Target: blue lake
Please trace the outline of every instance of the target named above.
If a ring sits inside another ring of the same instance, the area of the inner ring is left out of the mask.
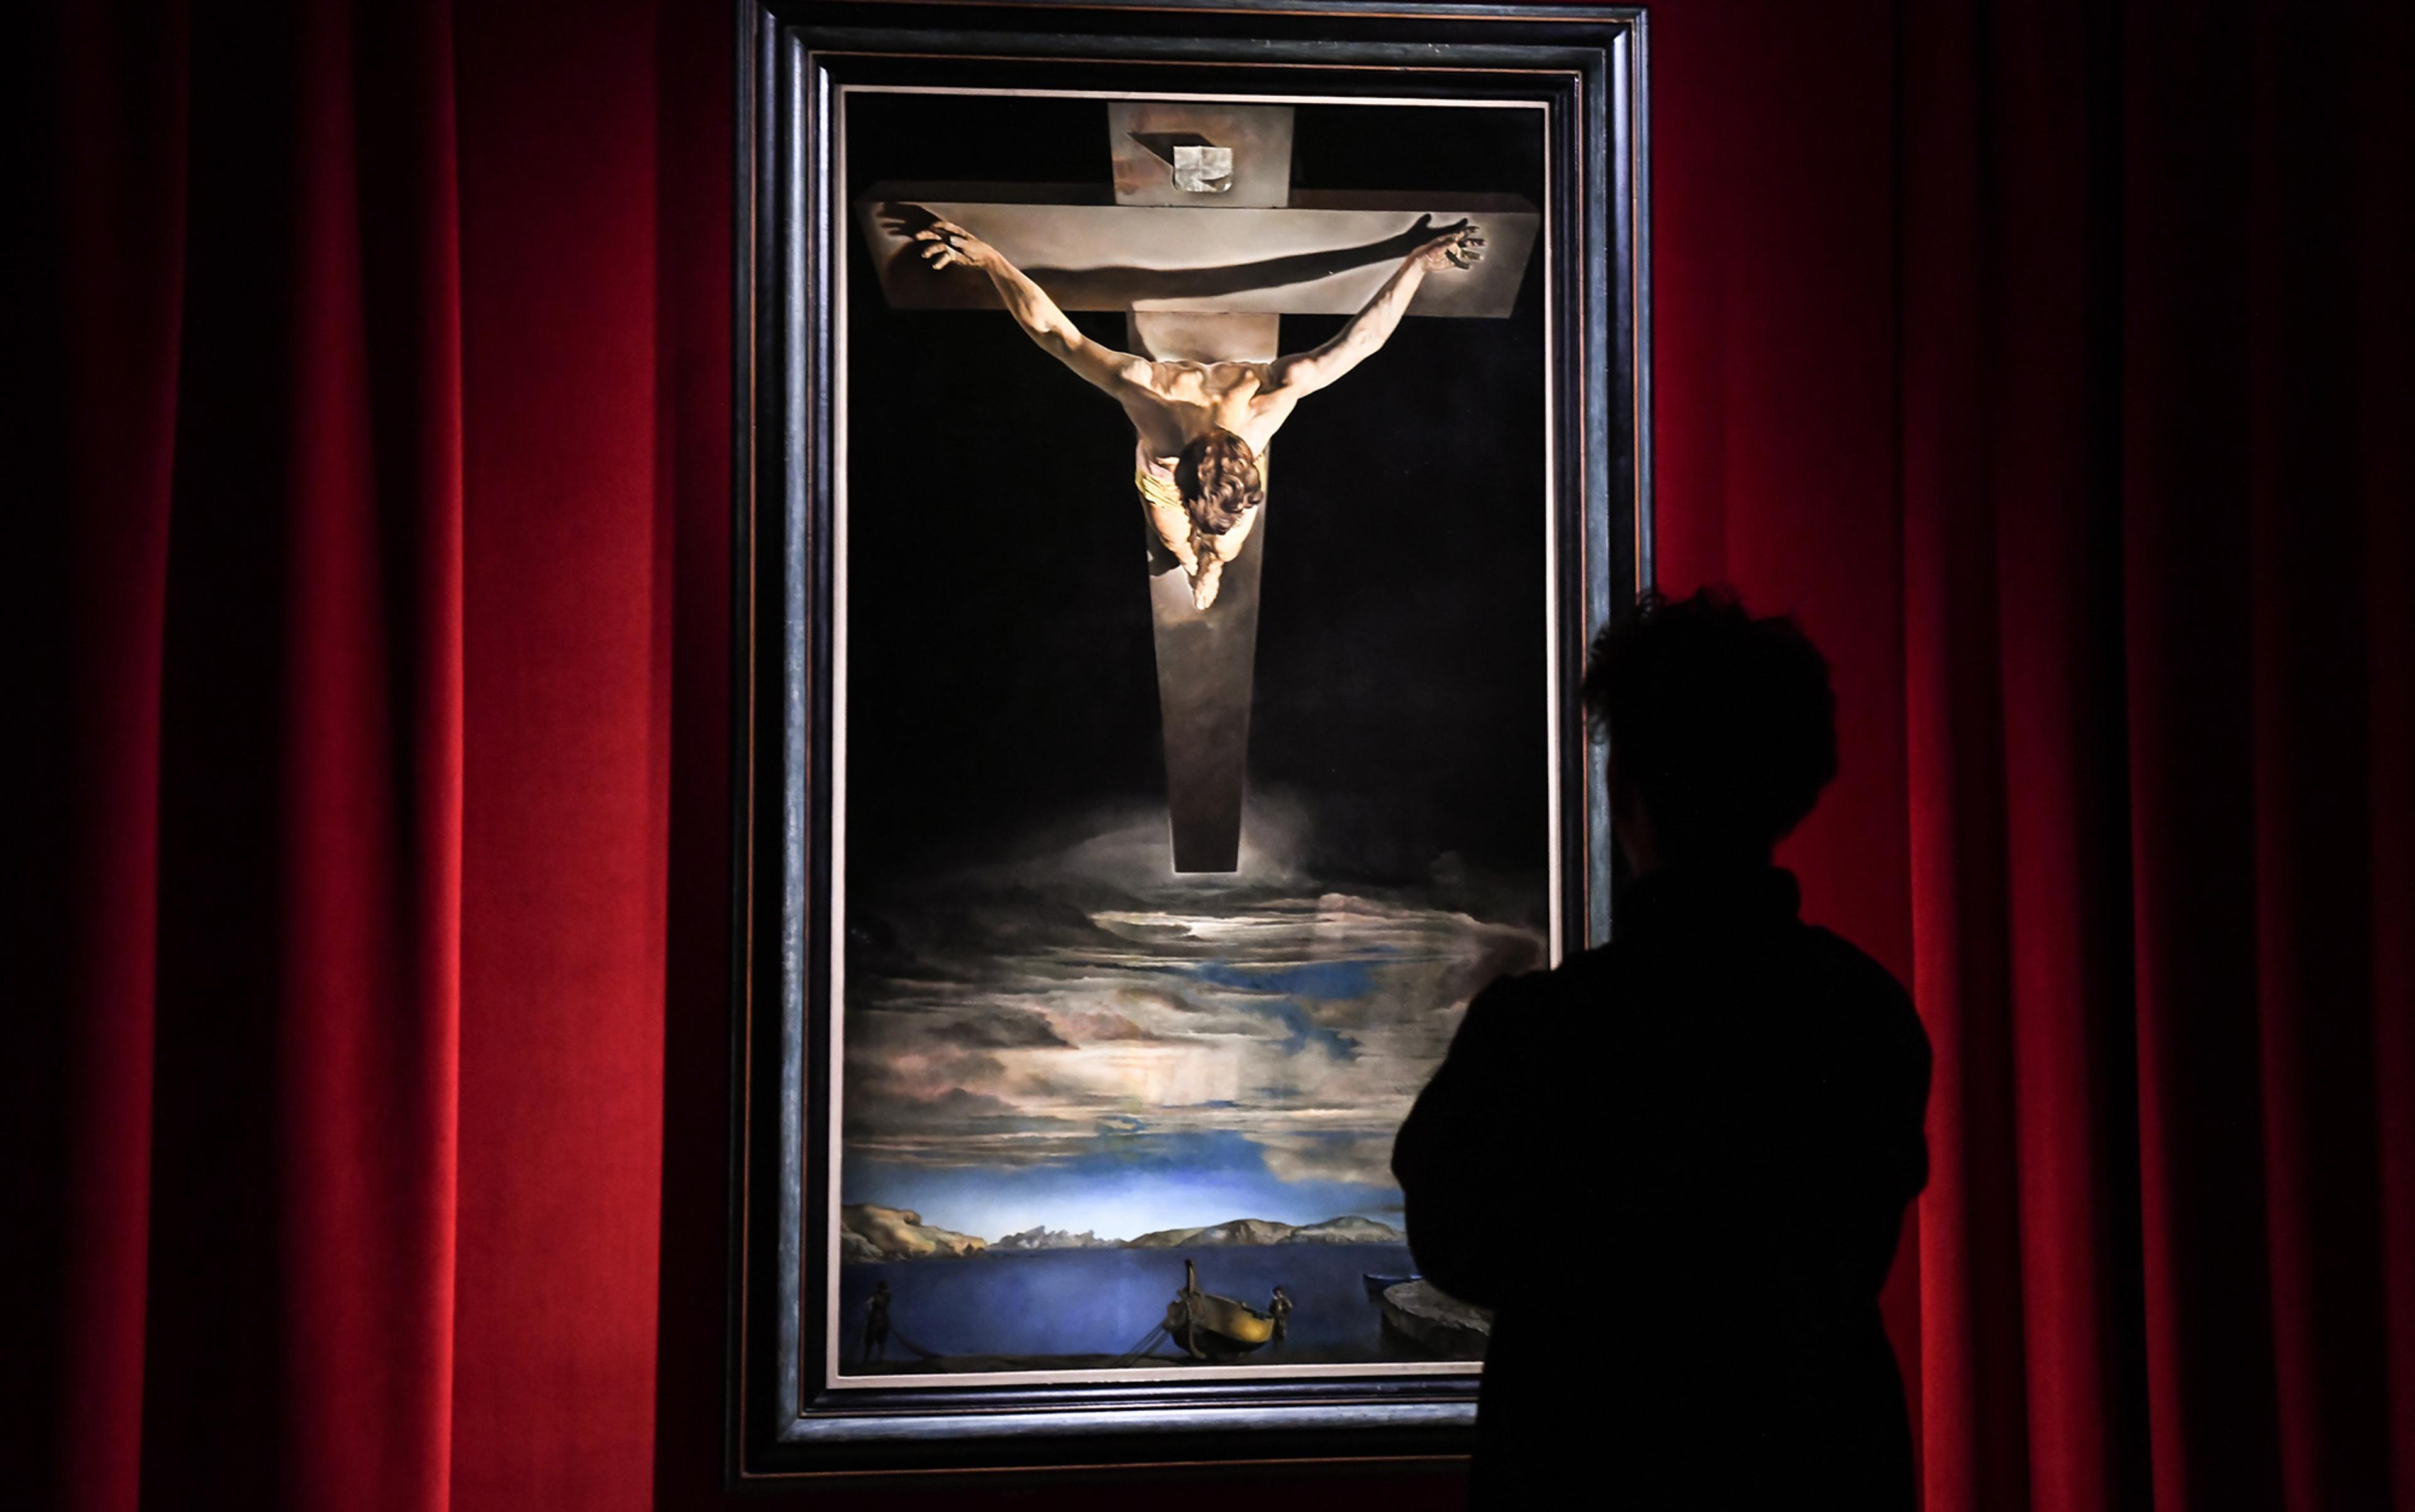
[[[1154,1328],[1183,1282],[1185,1258],[1196,1262],[1201,1289],[1265,1309],[1275,1285],[1282,1285],[1294,1305],[1285,1338],[1247,1356],[1251,1365],[1355,1363],[1437,1358],[1383,1325],[1379,1301],[1366,1293],[1364,1275],[1407,1275],[1414,1269],[1406,1246],[1287,1244],[1155,1250],[1072,1250],[844,1265],[840,1277],[841,1358],[852,1366],[862,1354],[867,1301],[876,1281],[886,1280],[892,1295],[887,1369],[899,1369],[917,1361],[909,1344],[943,1358],[926,1369],[1009,1369],[1065,1356],[1121,1356]],[[1180,1357],[1178,1347],[1161,1341],[1153,1364]]]

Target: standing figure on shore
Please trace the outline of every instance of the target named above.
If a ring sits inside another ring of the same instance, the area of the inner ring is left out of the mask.
[[[1272,1342],[1281,1343],[1286,1336],[1288,1319],[1293,1310],[1293,1304],[1286,1295],[1283,1288],[1279,1284],[1274,1287],[1268,1311],[1273,1321]]]
[[[1301,398],[1331,384],[1382,347],[1397,327],[1428,272],[1469,268],[1484,255],[1481,230],[1464,220],[1432,232],[1337,336],[1312,351],[1263,362],[1157,361],[1112,349],[1088,337],[1041,288],[993,247],[961,226],[937,217],[914,235],[933,270],[967,265],[987,275],[1008,311],[1042,349],[1121,404],[1137,435],[1135,483],[1150,528],[1190,581],[1194,607],[1203,611],[1215,603],[1222,566],[1238,558],[1265,502],[1268,445]],[[1411,233],[1432,229],[1422,217]]]
[[[885,1358],[885,1349],[891,1331],[890,1313],[892,1299],[887,1281],[876,1281],[874,1290],[867,1301],[862,1356],[866,1362]]]

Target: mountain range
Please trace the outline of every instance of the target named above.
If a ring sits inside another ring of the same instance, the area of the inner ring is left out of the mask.
[[[1309,1225],[1296,1225],[1260,1219],[1238,1219],[1201,1227],[1160,1230],[1125,1240],[1102,1238],[1088,1231],[1077,1234],[1039,1226],[992,1241],[924,1224],[917,1212],[865,1204],[842,1206],[839,1236],[842,1261],[853,1263],[996,1254],[1073,1249],[1162,1249],[1285,1244],[1401,1244],[1405,1237],[1389,1224],[1349,1214]]]

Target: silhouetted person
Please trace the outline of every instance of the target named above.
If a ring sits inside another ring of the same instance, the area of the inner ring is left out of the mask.
[[[876,1281],[875,1289],[868,1299],[862,1355],[866,1361],[885,1358],[885,1348],[891,1330],[892,1295],[885,1280]]]
[[[1273,1287],[1268,1310],[1273,1325],[1271,1341],[1279,1343],[1286,1337],[1288,1320],[1294,1306],[1281,1285]]]
[[[1607,744],[1613,826],[1634,877],[1614,908],[1613,941],[1545,972],[1499,981],[1472,1003],[1448,1057],[1402,1129],[1393,1157],[1418,1265],[1441,1289],[1498,1311],[1481,1388],[1473,1492],[1478,1508],[1560,1505],[1571,1486],[1604,1508],[1912,1508],[1912,1462],[1901,1383],[1876,1307],[1908,1204],[1925,1183],[1928,1043],[1905,993],[1886,971],[1836,935],[1800,921],[1794,878],[1769,864],[1774,845],[1807,815],[1836,769],[1833,702],[1824,660],[1789,619],[1751,619],[1732,597],[1703,593],[1674,604],[1647,599],[1637,616],[1597,638],[1583,687],[1588,713]]]

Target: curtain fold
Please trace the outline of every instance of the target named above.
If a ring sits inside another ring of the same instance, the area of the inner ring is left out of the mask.
[[[22,649],[17,756],[25,798],[0,850],[20,871],[6,919],[8,997],[0,1009],[0,1137],[13,1153],[0,1194],[0,1280],[14,1299],[0,1343],[0,1471],[37,1499],[131,1509],[138,1489],[151,1156],[161,657],[182,292],[187,75],[181,7],[92,5],[33,17],[27,52],[51,62],[9,94],[9,140],[22,145],[23,219],[10,242],[20,283],[4,306],[13,361],[31,381],[11,390],[12,449],[22,490],[6,509],[23,563],[14,591],[0,597],[8,644]]]
[[[2099,148],[2112,124],[2115,51],[2084,5],[1904,8],[1903,14],[1900,366],[1907,680],[1913,844],[1914,988],[1938,1056],[1930,1127],[1934,1170],[1921,1230],[1927,1504],[1938,1507],[2095,1509],[2140,1505],[2138,1248],[2121,677],[2117,484],[2105,472],[2113,453],[2112,216],[2120,191]]]
[[[59,120],[31,141],[57,154],[60,431],[29,439],[60,469],[41,529],[68,536],[58,615],[68,651],[41,728],[68,801],[37,830],[62,874],[58,928],[26,945],[46,1032],[19,1104],[61,1173],[29,1266],[59,1300],[21,1389],[57,1428],[31,1448],[28,1479],[61,1505],[442,1508],[449,1483],[461,711],[459,379],[448,16],[440,5],[218,8],[188,19],[179,7],[64,7],[54,19]]]
[[[293,0],[264,7],[98,0],[39,9],[11,114],[23,202],[7,328],[20,375],[8,513],[21,569],[0,609],[21,656],[6,997],[0,1004],[2,1486],[33,1506],[472,1509],[722,1506],[729,400],[728,14],[653,0],[453,8],[443,0]],[[1808,9],[1761,0],[1672,0],[1652,11],[1661,583],[1734,582],[1754,606],[1797,611],[1838,665],[1844,773],[1788,851],[1808,906],[1912,982],[1938,1050],[1932,1178],[1888,1294],[1934,1511],[2415,1508],[2415,335],[2411,22],[2404,7],[1958,1]],[[1268,1476],[1260,1500],[1453,1505],[1448,1478],[1315,1484]],[[1126,1505],[1132,1487],[1058,1488],[1067,1507]],[[1231,1487],[1150,1491],[1168,1505],[1222,1505]]]
[[[455,30],[460,74],[468,466],[467,722],[460,1274],[453,1506],[467,1512],[559,1505],[612,1512],[651,1505],[661,1203],[666,1183],[718,1189],[722,1161],[666,1173],[663,1112],[674,512],[657,367],[664,336],[656,283],[659,196],[654,39],[657,9],[727,47],[728,17],[641,0],[463,7]],[[727,812],[687,817],[723,834]],[[685,1387],[717,1399],[716,1376]]]
[[[183,327],[164,628],[153,1154],[142,1465],[143,1503],[432,1509],[445,1505],[450,1417],[461,771],[460,413],[448,18],[438,6],[311,6],[206,11],[192,29]]]
[[[2406,24],[2381,8],[2100,7],[1904,7],[1901,368],[1918,998],[1939,1046],[1938,1169],[1922,1224],[1930,1506],[2352,1507],[2408,1504],[2403,1238],[2415,1195],[2404,1165],[2408,993],[2394,938],[2408,930],[2404,745],[2404,682],[2367,670],[2406,665],[2406,426],[2373,423],[2408,347],[2403,258],[2405,107]]]

